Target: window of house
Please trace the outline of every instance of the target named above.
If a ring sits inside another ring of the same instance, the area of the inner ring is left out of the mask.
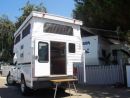
[[[107,56],[106,51],[105,49],[102,49],[102,56],[105,57]]]
[[[17,44],[20,40],[20,34],[17,36],[16,36],[14,44]]]
[[[69,53],[75,53],[75,44],[71,43],[69,43]]]
[[[48,47],[48,43],[44,42],[39,42],[38,45],[38,57],[39,55],[38,61],[42,63],[43,62],[47,62],[49,59],[49,55],[48,51],[49,53]]]
[[[113,64],[118,64],[117,56],[117,52],[119,51],[115,50],[112,50],[113,60],[113,62],[112,60]]]
[[[112,54],[113,56],[117,56],[117,50],[112,50]]]
[[[48,23],[48,22],[44,24],[44,32],[51,33],[59,34],[66,35],[71,35],[72,37],[73,33],[73,28],[70,26],[63,25],[52,23]]]
[[[22,38],[26,37],[29,33],[30,34],[31,25],[29,24],[22,32]]]

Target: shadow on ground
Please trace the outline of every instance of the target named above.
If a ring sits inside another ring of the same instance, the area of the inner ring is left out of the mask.
[[[91,98],[130,98],[130,89],[123,87],[125,88],[116,88],[112,86],[82,86],[84,85],[80,86],[82,85],[78,86],[79,90],[77,91],[80,93],[85,93],[91,96]]]
[[[54,90],[52,89],[43,89],[30,92],[31,93],[27,96],[22,96],[20,91],[18,87],[19,86],[6,86],[6,88],[4,87],[5,88],[0,88],[0,98],[53,98],[54,96]],[[66,92],[60,91],[57,92],[57,97],[55,98],[61,98],[65,97],[70,96],[70,94]]]
[[[130,98],[130,89],[124,88],[115,88],[112,86],[84,86],[78,85],[77,88],[78,88],[79,98]],[[32,93],[28,96],[21,96],[21,95],[18,85],[16,86],[9,86],[5,84],[4,85],[3,87],[0,87],[0,98],[53,98],[54,92],[54,90],[52,89],[44,89],[31,92]],[[57,96],[56,98],[69,98],[70,95],[69,93],[65,92],[58,91]],[[82,94],[89,95],[88,97],[83,96],[85,97],[83,97],[81,96]],[[73,98],[77,98],[76,96],[74,97],[73,95]],[[71,91],[73,91],[72,89]]]

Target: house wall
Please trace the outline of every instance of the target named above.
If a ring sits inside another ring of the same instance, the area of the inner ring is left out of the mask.
[[[98,36],[90,36],[88,37],[82,37],[83,45],[83,49],[86,51],[85,56],[86,65],[96,65],[105,64],[105,62],[100,60],[99,58],[104,58],[102,54],[103,49],[106,53],[107,56],[111,51],[110,50],[110,45],[112,44],[110,44],[104,39]]]
[[[85,59],[86,65],[98,65],[99,64],[98,55],[98,36],[91,36],[89,37],[84,37],[82,38],[83,44],[83,48],[86,52],[85,53]]]

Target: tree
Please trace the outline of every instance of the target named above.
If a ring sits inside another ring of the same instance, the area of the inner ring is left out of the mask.
[[[15,31],[15,27],[14,23],[9,20],[7,16],[4,15],[0,17],[0,60],[3,61],[11,61],[11,60],[13,57],[13,34]]]
[[[43,3],[41,3],[38,5],[30,4],[29,0],[24,7],[20,9],[22,11],[22,15],[18,18],[17,19],[16,23],[15,24],[16,28],[18,29],[20,26],[31,12],[34,11],[47,12],[45,6],[44,8]]]
[[[21,16],[19,18],[18,17],[16,22],[15,24],[9,20],[7,16],[6,15],[0,16],[0,61],[11,62],[13,59],[13,41],[14,43],[13,39],[14,41],[13,35],[16,30],[23,22],[29,14],[33,11],[37,11],[46,12],[46,9],[41,2],[39,5],[36,5],[30,4],[28,1],[25,6],[19,10],[23,11]]]
[[[81,19],[84,23],[85,26],[97,28],[108,29],[112,30],[116,30],[117,27],[120,27],[120,30],[124,32],[125,30],[125,32],[130,29],[130,0],[82,0],[82,4],[77,2],[77,0],[75,0],[76,4],[76,7],[74,11],[73,10],[74,16],[74,18]]]

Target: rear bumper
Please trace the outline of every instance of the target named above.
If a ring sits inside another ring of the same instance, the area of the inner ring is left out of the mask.
[[[71,79],[75,77],[71,75],[69,76],[65,76],[67,75],[63,76],[55,75],[56,76],[51,75],[53,76],[43,77],[35,77],[34,76],[33,81],[48,81],[56,79]]]
[[[71,79],[75,77],[72,76],[52,76],[48,77],[37,77],[33,78],[33,89],[47,88],[52,88],[56,85],[54,84],[51,82],[50,81],[50,80],[61,79]]]

